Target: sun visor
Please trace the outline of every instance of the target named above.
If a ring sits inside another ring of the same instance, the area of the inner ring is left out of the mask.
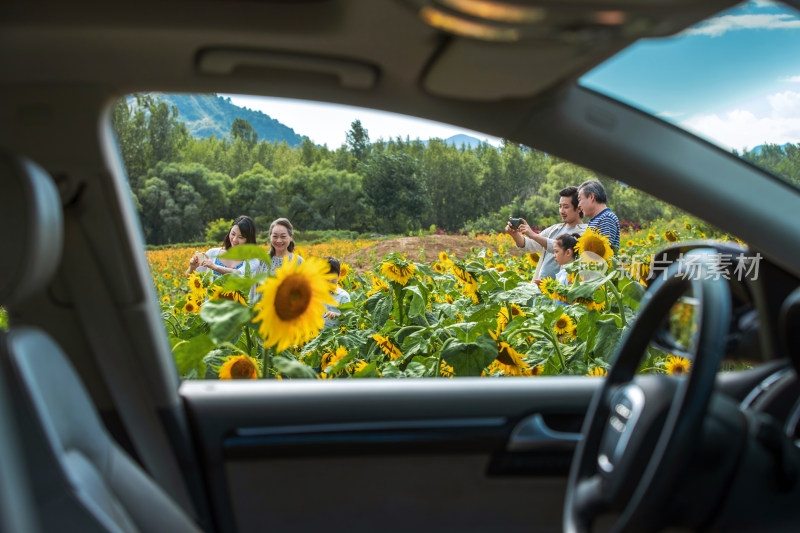
[[[483,101],[492,101],[533,96],[543,91],[562,79],[580,71],[590,60],[584,47],[551,41],[529,41],[525,43],[493,43],[464,39],[454,39],[431,65],[423,81],[423,87],[431,94],[444,97]]]

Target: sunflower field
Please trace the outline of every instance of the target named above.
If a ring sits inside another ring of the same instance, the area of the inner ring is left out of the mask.
[[[639,232],[623,235],[619,253],[615,254],[605,238],[588,231],[578,243],[579,252],[590,252],[596,259],[591,266],[578,260],[567,267],[570,283],[563,285],[548,277],[537,286],[531,279],[538,257],[508,253],[514,243],[506,234],[479,237],[498,249],[475,249],[464,258],[442,253],[427,262],[413,262],[395,252],[377,260],[372,269],[359,274],[344,263],[338,282],[321,255],[345,256],[348,252],[334,244],[322,251],[300,248],[304,263],[287,262],[274,276],[237,277],[183,276],[190,249],[149,251],[151,267],[161,300],[162,314],[180,376],[186,379],[319,379],[451,377],[472,376],[487,377],[570,375],[603,376],[621,336],[634,322],[653,254],[665,245],[682,240],[705,237],[705,230],[688,221],[657,221]],[[690,361],[649,348],[640,371],[682,373],[690,370]],[[335,326],[323,328],[325,304],[334,304],[331,294],[336,284],[349,293],[351,301],[338,308]],[[690,334],[693,322],[692,307],[676,305],[670,320]],[[237,246],[230,258],[268,258],[265,247]]]

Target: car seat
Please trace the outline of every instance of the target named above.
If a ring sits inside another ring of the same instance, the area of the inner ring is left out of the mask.
[[[194,532],[200,529],[112,438],[103,425],[88,393],[64,352],[46,332],[31,326],[12,326],[0,336],[0,358],[15,410],[26,457],[26,467],[39,523],[44,531],[117,532],[155,531]],[[25,237],[13,239],[15,254],[5,254],[0,266],[0,303],[10,310],[30,296],[45,291],[60,261],[64,238],[63,213],[55,184],[43,169],[22,157],[0,153],[3,193],[0,203],[0,228],[23,231]]]

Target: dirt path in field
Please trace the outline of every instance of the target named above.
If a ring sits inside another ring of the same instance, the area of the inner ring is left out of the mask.
[[[344,256],[343,261],[360,273],[370,269],[387,253],[398,252],[407,254],[408,259],[417,262],[430,263],[436,259],[441,251],[445,251],[459,259],[464,259],[472,247],[476,249],[488,248],[495,252],[496,248],[485,241],[478,239],[472,239],[466,236],[448,235],[430,235],[419,237],[405,237],[378,242],[371,246]]]

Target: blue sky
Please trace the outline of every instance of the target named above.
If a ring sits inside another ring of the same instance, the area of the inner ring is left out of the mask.
[[[307,136],[315,143],[320,145],[327,144],[329,149],[335,150],[345,143],[347,133],[350,129],[352,122],[358,119],[367,130],[371,141],[395,139],[396,137],[427,140],[433,138],[445,139],[458,134],[465,134],[498,146],[502,140],[480,133],[449,125],[396,114],[360,108],[287,99],[232,95],[228,95],[235,105],[261,111],[293,129],[296,133]]]
[[[745,3],[737,8],[715,16],[673,38],[647,40],[639,42],[583,77],[581,83],[673,122],[727,148],[750,149],[764,143],[800,143],[800,15],[784,6],[759,0]],[[314,142],[335,149],[344,144],[351,122],[359,118],[373,141],[398,137],[416,139],[443,138],[462,133],[499,145],[501,140],[457,127],[382,112],[349,107],[272,98],[227,95],[238,105],[259,110],[291,127],[299,134],[306,135]]]
[[[764,2],[750,2],[712,18],[673,38],[642,41],[583,77],[580,83],[665,118],[729,148],[750,148],[766,142],[779,143],[800,142],[800,15],[786,7]]]

